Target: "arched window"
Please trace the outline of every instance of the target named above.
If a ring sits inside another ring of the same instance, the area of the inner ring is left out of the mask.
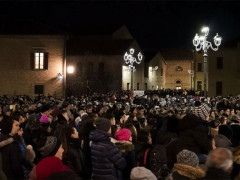
[[[181,66],[177,66],[176,69],[176,71],[183,71],[183,68]]]
[[[181,84],[181,82],[182,81],[178,80],[177,79],[176,84]]]

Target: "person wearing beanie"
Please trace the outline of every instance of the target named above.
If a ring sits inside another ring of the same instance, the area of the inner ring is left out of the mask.
[[[110,141],[111,133],[111,128],[110,120],[108,119],[102,118],[98,118],[95,122],[96,130],[91,131],[90,134],[89,139],[92,141],[91,146],[91,157],[92,165],[93,173],[92,171],[93,176],[93,180],[94,179],[115,180],[119,178],[118,176],[119,172],[125,168],[126,164],[126,162],[122,155],[114,144]]]
[[[40,123],[49,123],[49,120],[46,114],[43,114],[40,119]]]
[[[197,155],[193,152],[186,149],[183,150],[177,154],[177,163],[174,164],[173,170],[169,177],[168,176],[167,180],[189,179],[196,179],[203,178],[205,175],[204,171],[198,167],[199,163],[199,160]]]
[[[127,129],[123,128],[124,129],[121,129],[115,133],[115,138],[116,138],[120,141],[131,141],[131,131]]]
[[[40,153],[42,157],[54,156],[57,152],[60,147],[61,143],[62,142],[55,137],[53,136],[46,136],[48,137],[44,137],[42,141],[41,139],[39,143],[38,144],[38,148],[39,146],[38,150]]]
[[[127,162],[127,166],[126,167],[123,171],[123,179],[127,179],[130,177],[131,169],[132,169],[137,166],[137,158],[134,150],[134,146],[132,143],[131,131],[128,129],[123,128],[116,132],[115,137],[117,138],[118,142],[116,145],[125,158]]]
[[[56,139],[52,137],[48,139],[47,138],[46,144],[48,143],[52,145],[44,145],[45,153],[44,155],[48,154],[48,157],[46,157],[39,162],[32,170],[30,174],[29,180],[43,180],[50,176],[51,174],[62,171],[70,171],[70,168],[62,163],[62,157],[64,150],[62,147],[62,146],[61,142],[60,145],[58,144]]]
[[[131,170],[130,179],[133,180],[157,180],[156,176],[149,170],[147,168],[143,167],[136,167]]]

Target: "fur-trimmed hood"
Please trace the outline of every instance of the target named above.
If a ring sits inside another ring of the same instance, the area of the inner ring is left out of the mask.
[[[175,163],[173,168],[173,172],[176,172],[181,175],[187,177],[191,179],[196,179],[203,178],[205,176],[205,172],[201,169],[198,167],[194,167],[187,165],[183,164]]]
[[[134,145],[133,144],[123,143],[116,143],[116,145],[120,152],[122,152],[133,151],[134,149]]]
[[[236,164],[240,164],[240,146],[238,146],[234,149],[233,150],[233,160]]]

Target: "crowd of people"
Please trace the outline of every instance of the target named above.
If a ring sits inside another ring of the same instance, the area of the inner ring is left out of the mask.
[[[67,179],[90,179],[112,180],[116,179],[147,180],[165,179],[169,180],[200,179],[213,179],[236,180],[240,179],[240,96],[216,97],[204,98],[192,91],[160,90],[162,91],[146,91],[142,97],[135,96],[129,91],[114,92],[106,94],[95,93],[91,95],[79,97],[58,98],[51,96],[39,96],[32,98],[26,95],[12,97],[0,96],[0,179],[40,180]]]

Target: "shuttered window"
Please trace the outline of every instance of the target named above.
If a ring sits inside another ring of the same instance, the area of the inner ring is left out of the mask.
[[[46,52],[34,52],[32,53],[31,54],[31,59],[30,57],[31,65],[31,69],[36,70],[44,70],[48,69],[48,53]]]

